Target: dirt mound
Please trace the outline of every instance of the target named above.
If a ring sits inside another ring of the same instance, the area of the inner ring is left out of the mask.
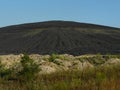
[[[100,53],[105,54],[107,53],[116,54],[120,53],[120,29],[116,28],[109,27],[91,24],[79,23],[75,22],[61,21],[51,21],[47,22],[35,23],[27,24],[17,25],[1,28],[0,29],[0,54],[17,54],[21,53],[26,52],[30,54],[47,54],[58,53],[63,54],[65,53],[75,55],[87,54],[91,54]]]

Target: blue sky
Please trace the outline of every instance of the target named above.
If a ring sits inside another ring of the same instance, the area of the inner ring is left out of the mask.
[[[73,21],[91,23],[105,25],[117,27],[120,27],[120,0],[0,0],[0,27],[17,24],[27,23],[34,22],[38,22],[52,20],[60,20]]]

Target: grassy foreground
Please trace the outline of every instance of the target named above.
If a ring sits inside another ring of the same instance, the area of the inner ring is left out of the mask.
[[[43,74],[39,75],[37,74],[39,70],[38,69],[37,65],[27,56],[24,57],[23,56],[21,62],[23,66],[23,70],[18,73],[12,72],[14,71],[6,70],[2,71],[0,70],[1,75],[0,82],[0,90],[120,90],[120,84],[119,86],[120,80],[120,65],[103,66],[104,67],[97,66],[94,68],[88,69],[90,68],[85,69],[82,71],[75,70],[73,71],[64,71],[48,74]],[[0,66],[1,69],[3,67],[1,66]],[[31,65],[33,66],[35,67],[31,67]]]

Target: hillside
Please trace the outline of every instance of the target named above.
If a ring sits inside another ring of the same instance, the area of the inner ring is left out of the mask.
[[[42,22],[26,24],[16,25],[0,28],[0,54],[17,54],[21,53],[26,52],[30,54],[47,54],[58,53],[63,54],[65,53],[74,55],[89,54],[94,54],[98,53],[105,54],[109,53],[112,54],[119,54],[120,52],[120,29],[118,28],[109,27],[105,26],[91,24],[74,22],[68,21],[49,21],[45,22]]]

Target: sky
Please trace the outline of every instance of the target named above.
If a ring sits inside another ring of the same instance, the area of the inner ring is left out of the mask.
[[[39,22],[53,20],[57,20],[72,21],[90,23],[104,25],[116,27],[119,27],[120,29],[120,0],[0,0],[0,27],[1,27],[18,24],[26,23]]]

